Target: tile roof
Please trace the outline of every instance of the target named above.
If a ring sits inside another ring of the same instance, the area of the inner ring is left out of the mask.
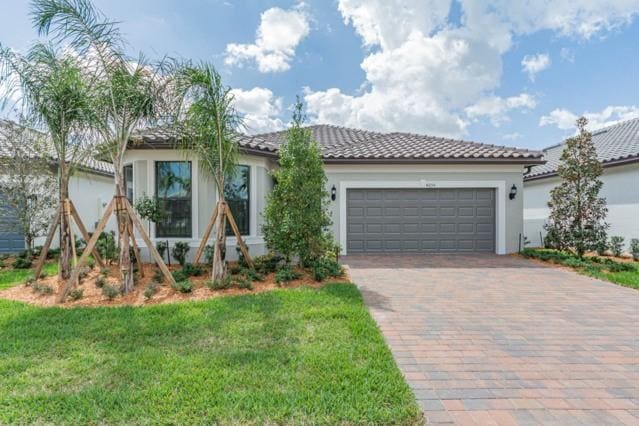
[[[24,128],[24,127],[12,121],[0,119],[0,157],[11,157],[10,147],[8,144],[8,138],[20,131],[27,131],[31,133],[34,139],[37,138],[42,138],[44,134],[36,130]],[[108,162],[97,160],[91,157],[86,157],[80,161],[80,166],[91,172],[112,176],[114,173],[114,169],[112,164]],[[52,159],[56,158],[56,154],[51,149],[50,157]]]
[[[604,167],[632,161],[639,161],[639,118],[636,118],[594,131],[592,134],[592,139],[596,149],[598,158]],[[555,175],[560,161],[560,157],[565,144],[563,143],[547,148],[543,152],[547,163],[532,167],[529,173],[526,174],[525,179],[530,180],[553,176]]]
[[[407,133],[382,133],[329,125],[314,125],[307,127],[312,131],[314,139],[321,145],[325,162],[373,161],[378,162],[471,162],[475,161],[492,162],[505,162],[539,164],[543,162],[542,152],[501,146]],[[250,136],[242,135],[239,141],[240,146],[246,150],[273,155],[286,140],[286,130]],[[131,147],[148,148],[173,148],[175,137],[168,128],[153,128],[137,132],[132,137]]]

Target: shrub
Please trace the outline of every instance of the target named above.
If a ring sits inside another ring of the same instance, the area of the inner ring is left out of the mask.
[[[160,284],[164,282],[165,278],[164,275],[160,269],[156,269],[152,278],[153,282]]]
[[[47,253],[47,259],[56,259],[59,257],[60,253],[60,248],[50,248]]]
[[[102,258],[107,262],[112,262],[117,260],[119,254],[118,251],[117,243],[114,230],[109,232],[103,232],[99,237],[96,245],[96,249]]]
[[[271,273],[276,271],[281,263],[284,259],[282,256],[271,253],[262,256],[258,256],[253,259],[255,268],[256,271],[265,274]]]
[[[276,272],[275,277],[276,283],[280,284],[289,282],[299,278],[299,274],[296,273],[290,266],[286,265],[281,268]]]
[[[115,286],[109,284],[105,284],[102,288],[102,293],[108,300],[112,300],[116,298],[116,297],[120,295],[120,289]]]
[[[175,290],[180,292],[181,293],[188,293],[192,292],[193,287],[191,281],[187,280],[177,282],[172,286]]]
[[[30,286],[36,282],[36,280],[34,276],[32,274],[25,279],[25,284],[26,286]]]
[[[212,290],[220,290],[227,289],[231,287],[232,283],[231,277],[226,276],[224,279],[218,280],[209,280],[205,282],[205,285]]]
[[[88,266],[85,266],[81,268],[79,274],[79,279],[81,280],[87,277],[87,276],[91,270]]]
[[[213,262],[214,249],[213,245],[206,245],[204,251],[205,261],[208,266],[212,266]]]
[[[100,274],[106,277],[107,276],[110,274],[110,269],[105,267],[100,269]]]
[[[238,288],[243,289],[253,290],[253,286],[251,281],[242,275],[241,277],[237,277],[234,281],[234,283]]]
[[[328,277],[337,277],[342,275],[343,271],[341,265],[336,261],[330,258],[326,257],[322,257],[314,263],[312,268],[313,276],[316,281],[322,281]]]
[[[33,292],[43,295],[49,295],[53,293],[53,288],[50,286],[45,284],[37,283],[33,283],[31,286]]]
[[[612,252],[613,255],[617,257],[621,256],[621,255],[623,251],[624,241],[624,237],[620,236],[612,236],[610,239],[610,248]]]
[[[101,276],[98,277],[95,282],[95,286],[98,288],[103,288],[107,283],[106,277],[101,275]]]
[[[96,262],[94,258],[93,257],[89,257],[86,262],[86,266],[87,266],[91,269],[93,269],[95,266]]]
[[[247,279],[251,281],[262,281],[264,280],[264,276],[256,271],[255,269],[247,268],[243,268],[240,273]]]
[[[70,300],[75,301],[82,299],[83,295],[83,289],[74,289],[70,291],[68,297]]]
[[[145,299],[147,300],[151,298],[158,292],[159,284],[156,282],[151,282],[146,286],[143,294]]]
[[[230,274],[235,275],[241,273],[242,269],[242,267],[236,264],[229,266],[228,270]]]
[[[631,241],[630,245],[630,249],[632,256],[635,261],[639,261],[639,239],[633,238]]]
[[[173,279],[177,282],[188,280],[189,276],[182,270],[180,270],[172,272]]]
[[[202,267],[188,263],[187,263],[183,266],[182,271],[188,276],[199,276],[203,274],[204,274],[204,270]]]
[[[237,246],[236,247],[236,251],[238,258],[238,265],[243,268],[249,267],[248,266],[248,264],[244,255],[239,245]]]
[[[171,251],[172,256],[183,268],[186,263],[186,257],[190,249],[190,245],[186,242],[176,242],[173,247]]]
[[[163,260],[165,259],[165,255],[168,249],[168,242],[166,241],[160,241],[156,243],[156,249],[160,256]]]
[[[15,269],[27,269],[31,268],[32,264],[32,259],[29,257],[24,258],[22,257],[18,257],[13,261],[12,266]]]

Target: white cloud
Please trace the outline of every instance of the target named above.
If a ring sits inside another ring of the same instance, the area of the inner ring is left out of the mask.
[[[537,104],[536,100],[531,94],[523,93],[519,95],[505,98],[495,96],[485,97],[481,99],[475,104],[470,106],[465,109],[467,116],[472,119],[483,117],[487,117],[495,127],[499,127],[503,123],[509,121],[508,113],[513,110],[527,110],[535,108]]]
[[[234,103],[236,110],[243,115],[245,131],[250,134],[256,134],[280,130],[286,127],[282,120],[278,118],[282,111],[282,99],[275,97],[272,91],[267,88],[256,87],[249,90],[234,89],[230,92],[234,97]]]
[[[502,139],[507,140],[515,140],[520,139],[524,136],[521,133],[517,132],[513,132],[511,133],[503,134],[502,137]]]
[[[639,107],[634,106],[609,106],[598,112],[586,112],[581,114],[588,119],[588,129],[592,131],[605,127],[616,124],[620,122],[639,117]],[[552,111],[547,115],[541,116],[539,126],[547,126],[551,125],[563,130],[571,130],[576,128],[575,123],[579,116],[568,110],[559,108]]]
[[[527,73],[531,81],[534,81],[536,74],[550,67],[551,61],[549,54],[540,54],[533,55],[527,55],[522,59],[521,63],[523,71]]]
[[[240,66],[247,62],[255,61],[260,72],[264,73],[285,71],[290,69],[290,64],[294,57],[296,48],[303,39],[309,34],[310,29],[308,16],[300,9],[285,10],[275,7],[264,11],[261,15],[261,21],[257,30],[255,44],[243,44],[231,43],[226,46],[225,64],[230,65],[236,65]]]
[[[566,47],[562,47],[560,51],[560,57],[565,61],[570,62],[574,62],[575,58],[575,52],[571,49]]]
[[[462,15],[459,24],[448,22],[452,0],[338,0],[338,8],[345,22],[353,26],[369,53],[360,65],[365,74],[364,90],[352,94],[342,92],[337,86],[319,92],[308,87],[305,96],[309,112],[314,121],[380,130],[399,130],[458,137],[464,135],[470,119],[488,118],[496,126],[507,120],[508,111],[515,109],[531,109],[535,99],[516,96],[499,98],[494,95],[502,80],[502,56],[511,49],[513,36],[549,29],[565,36],[585,38],[614,29],[630,21],[639,10],[639,0],[591,0],[580,2],[561,0],[541,2],[496,0],[498,4],[468,0],[458,0]],[[525,103],[518,105],[516,99]]]

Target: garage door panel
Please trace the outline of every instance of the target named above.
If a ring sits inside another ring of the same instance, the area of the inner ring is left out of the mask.
[[[449,188],[445,189],[347,189],[347,251],[352,254],[358,253],[411,252],[438,253],[483,251],[494,252],[495,238],[495,220],[494,189]]]

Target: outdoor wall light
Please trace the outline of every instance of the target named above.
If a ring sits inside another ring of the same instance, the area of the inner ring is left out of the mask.
[[[510,190],[509,195],[509,199],[511,200],[515,199],[517,192],[517,188],[515,184],[513,184]]]
[[[336,200],[336,196],[337,190],[336,192],[336,187],[334,184],[331,189],[331,197],[332,201],[334,201]]]

